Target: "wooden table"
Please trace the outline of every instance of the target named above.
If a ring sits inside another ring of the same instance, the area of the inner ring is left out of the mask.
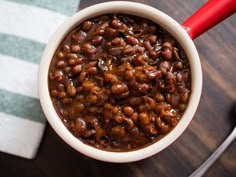
[[[186,177],[202,163],[221,143],[231,131],[236,124],[236,117],[234,114],[234,108],[236,100],[236,16],[234,15],[229,18],[206,33],[200,36],[194,41],[199,52],[202,65],[204,82],[201,100],[197,111],[191,124],[178,140],[166,149],[158,154],[149,158],[135,163],[121,164],[114,164],[97,161],[82,155],[64,143],[55,133],[48,124],[45,135],[36,158],[32,160],[28,160],[3,153],[0,153],[0,177],[17,177],[15,176],[33,177],[99,177],[158,177]],[[189,0],[136,0],[138,2],[150,5],[168,14],[181,23],[202,5],[207,0],[199,0],[195,1]],[[236,142],[233,142],[231,145],[208,171],[205,175],[207,177],[236,177]],[[81,0],[80,9],[99,2],[104,2],[101,0]]]

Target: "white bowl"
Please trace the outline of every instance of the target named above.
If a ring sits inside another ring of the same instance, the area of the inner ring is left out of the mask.
[[[120,163],[136,161],[149,157],[161,151],[166,148],[171,144],[182,134],[189,124],[193,117],[197,108],[200,99],[202,86],[202,71],[199,56],[194,44],[186,31],[177,22],[167,15],[160,11],[149,6],[137,3],[124,1],[113,1],[94,5],[80,11],[71,17],[62,25],[58,29],[51,38],[46,47],[42,56],[39,69],[38,85],[39,87],[39,96],[42,108],[50,124],[59,136],[69,145],[81,153],[88,156],[102,161]],[[85,144],[73,136],[64,125],[55,110],[51,100],[48,88],[48,73],[51,60],[58,46],[66,35],[80,23],[85,20],[103,14],[107,14],[110,13],[122,13],[134,15],[147,18],[153,21],[161,26],[174,36],[184,49],[189,60],[191,69],[191,87],[192,91],[186,111],[175,128],[162,139],[144,148],[128,152],[110,152],[94,148]]]

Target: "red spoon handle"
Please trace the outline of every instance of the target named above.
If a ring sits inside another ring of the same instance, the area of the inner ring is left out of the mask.
[[[182,24],[183,28],[188,32],[189,36],[193,39],[197,37],[212,27],[231,15],[235,12],[236,12],[236,0],[210,0],[205,4]]]

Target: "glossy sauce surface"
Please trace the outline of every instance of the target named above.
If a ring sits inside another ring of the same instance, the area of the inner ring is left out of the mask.
[[[49,73],[49,89],[54,106],[61,119],[65,125],[71,132],[75,136],[85,143],[97,148],[112,151],[126,151],[138,149],[148,145],[158,140],[164,136],[176,126],[182,115],[187,105],[191,91],[191,77],[189,64],[184,52],[174,38],[162,28],[149,20],[139,17],[122,14],[109,14],[90,19],[85,21],[70,33],[62,42],[55,54],[50,66]]]

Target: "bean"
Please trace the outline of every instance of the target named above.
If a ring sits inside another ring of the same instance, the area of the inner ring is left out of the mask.
[[[96,46],[102,44],[103,41],[103,37],[101,36],[96,36],[92,39],[92,43]]]
[[[88,31],[92,28],[93,24],[91,21],[86,21],[82,24],[82,28],[84,31]]]
[[[65,56],[65,54],[61,51],[57,53],[58,58],[63,59]]]
[[[124,114],[129,117],[132,116],[133,112],[134,114],[134,109],[133,108],[129,106],[125,106],[123,109]]]
[[[87,36],[87,35],[84,31],[80,30],[76,33],[72,34],[72,36],[71,36],[73,40],[77,42],[79,44],[83,43],[85,39]]]
[[[120,37],[115,37],[117,38],[114,38],[111,42],[112,45],[116,46],[120,46],[120,45],[122,41]]]
[[[86,77],[87,73],[84,71],[83,70],[80,74],[79,79],[80,82],[84,81]]]
[[[178,106],[178,108],[180,112],[184,112],[187,106],[185,105],[187,104],[181,104],[181,102]]]
[[[124,99],[122,98],[127,98],[129,95],[129,91],[128,91],[121,93],[119,96],[119,98]]]
[[[95,29],[97,30],[95,30],[97,35],[103,35],[105,30],[109,25],[107,22],[105,22],[101,24]]]
[[[79,53],[80,51],[80,46],[78,45],[72,45],[71,47],[71,51],[75,53]]]
[[[71,52],[70,51],[70,46],[66,44],[64,45],[63,46],[63,51],[67,53]]]
[[[65,74],[69,74],[71,71],[71,67],[65,67],[63,70]]]
[[[177,82],[181,82],[182,80],[182,74],[181,73],[177,73],[176,76],[176,80]]]
[[[72,70],[73,74],[77,74],[81,73],[82,69],[82,65],[79,64],[79,65],[74,66]]]
[[[127,43],[129,43],[131,45],[136,45],[138,42],[138,40],[132,36],[129,36],[127,39]]]
[[[84,58],[77,58],[76,60],[75,58],[75,63],[78,64],[82,64],[84,62],[83,59]]]
[[[123,23],[120,27],[120,30],[124,32],[127,32],[128,30],[128,26],[127,25]]]
[[[153,47],[151,46],[150,42],[146,41],[144,41],[143,45],[148,51],[152,51]]]
[[[119,126],[116,126],[112,128],[111,129],[111,135],[118,138],[121,138],[126,136],[126,132],[124,127],[117,125]]]
[[[89,80],[84,80],[82,83],[82,85],[83,89],[87,91],[91,90],[94,86],[95,85],[93,81]]]
[[[62,104],[63,102],[66,106],[67,105],[72,103],[72,99],[70,98],[65,98],[62,100]]]
[[[143,112],[139,114],[139,118],[140,122],[142,125],[146,125],[150,123],[150,120],[148,115],[146,114],[148,113]]]
[[[169,103],[173,106],[176,107],[178,105],[180,97],[178,93],[177,92],[173,94],[171,94]]]
[[[156,135],[158,133],[157,129],[156,129],[154,124],[150,124],[146,126],[145,127],[146,131],[150,134],[152,135]]]
[[[113,80],[117,80],[116,76],[115,76],[112,74],[108,72],[104,73],[104,75],[105,81],[110,82]]]
[[[132,97],[128,99],[129,104],[134,105],[140,105],[143,101],[144,100],[140,97]]]
[[[153,50],[149,52],[149,56],[153,59],[157,59],[155,60],[158,61],[158,58],[160,54],[160,52],[155,52],[157,51]],[[153,65],[155,65],[154,61],[152,64]]]
[[[156,78],[159,73],[159,71],[157,70],[149,71],[145,70],[145,73],[147,77],[149,80],[156,79]]]
[[[116,114],[119,112],[119,108],[120,107],[117,106],[113,107],[112,111],[115,115]]]
[[[87,128],[85,121],[81,118],[77,118],[75,121],[75,131],[79,134],[84,132],[88,129]]]
[[[65,62],[63,60],[59,60],[61,61],[58,61],[56,65],[58,69],[59,68],[60,69],[64,67],[65,66]]]
[[[147,40],[151,43],[149,44],[153,44],[157,42],[157,36],[155,35],[151,35],[147,37]]]
[[[98,63],[97,61],[89,61],[91,62],[87,63],[86,67],[96,67]]]
[[[109,37],[117,37],[119,34],[117,30],[109,27],[108,26],[105,30],[105,35]]]
[[[76,64],[76,60],[72,58],[70,59],[69,59],[68,63],[70,66],[74,66]]]
[[[64,84],[61,84],[61,83],[57,85],[58,92],[59,91],[64,91],[65,89],[65,88]]]
[[[163,75],[165,75],[171,70],[171,66],[170,62],[166,61],[162,61],[159,66],[159,68]]]
[[[135,49],[129,46],[126,46],[123,51],[123,54],[126,55],[134,55],[136,51],[134,50]]]
[[[159,93],[157,94],[156,94],[155,98],[157,101],[158,102],[163,102],[165,99],[163,95]]]
[[[82,86],[78,86],[77,88],[76,86],[76,91],[77,93],[82,92],[83,88]]]
[[[59,98],[65,98],[66,96],[66,92],[62,91],[60,92],[59,93]]]
[[[82,102],[83,102],[85,98],[84,95],[78,94],[80,95],[76,95],[75,98],[77,101]]]
[[[114,94],[120,94],[128,90],[128,89],[127,85],[123,83],[124,84],[116,84],[112,85],[111,90]]]
[[[164,123],[161,119],[162,118],[158,117],[156,119],[156,123],[157,127],[159,127],[162,133],[167,133],[169,130],[169,126]]]
[[[93,94],[88,94],[90,95],[87,95],[86,99],[89,103],[94,104],[98,102],[98,97],[97,96]]]
[[[113,108],[111,104],[110,103],[106,103],[104,106],[105,109],[107,109],[111,110]]]
[[[94,54],[96,52],[96,48],[94,46],[89,43],[84,43],[86,44],[83,44],[82,48],[85,53],[90,54]]]
[[[147,107],[149,107],[149,109],[155,109],[156,105],[155,100],[154,102],[154,98],[153,100],[152,98],[147,96],[143,96],[144,102],[145,102]]]
[[[80,102],[79,102],[75,104],[74,107],[76,110],[77,111],[83,111],[85,108],[84,104]]]
[[[185,90],[181,95],[181,102],[183,103],[187,103],[189,98],[189,94],[190,95],[188,90]]]
[[[164,59],[169,60],[173,59],[172,58],[172,51],[168,49],[163,51],[162,50],[162,55]]]
[[[51,91],[51,95],[54,97],[57,97],[58,95],[58,91],[55,89]]]
[[[181,61],[181,59],[179,55],[178,49],[176,48],[174,48],[173,53],[176,60]]]
[[[185,71],[182,73],[182,77],[185,82],[187,82],[189,79],[189,72],[187,71]]]
[[[147,57],[143,55],[139,55],[135,57],[135,65],[137,66],[141,66],[145,65],[147,61]]]
[[[73,86],[69,85],[68,87],[67,85],[67,94],[73,97],[76,95],[76,88]]]
[[[141,83],[143,84],[138,84],[138,88],[139,92],[144,93],[146,93],[150,88],[149,84],[145,83]]]
[[[87,69],[87,73],[90,74],[97,74],[98,72],[98,71],[97,67],[96,67],[92,66],[94,67],[90,67]]]
[[[165,42],[162,44],[162,48],[171,50],[172,49],[172,45],[171,42]]]
[[[77,59],[78,57],[79,56],[75,53],[67,53],[66,56],[68,59]]]
[[[123,118],[123,120],[128,126],[128,128],[129,130],[133,128],[134,127],[134,123],[132,119],[128,118]]]
[[[132,80],[134,77],[134,73],[133,72],[135,71],[131,70],[127,70],[127,72],[126,70],[124,75],[126,80]]]
[[[61,81],[63,78],[62,79],[63,73],[61,70],[55,70],[54,74],[54,78],[58,81]]]
[[[116,19],[113,19],[111,22],[112,27],[117,28],[122,24]]]
[[[132,122],[137,122],[138,118],[138,113],[136,112],[134,112],[131,116],[130,118],[134,121]]]
[[[121,54],[122,52],[122,48],[120,47],[114,47],[109,49],[109,54],[114,55],[112,56],[117,56]]]

